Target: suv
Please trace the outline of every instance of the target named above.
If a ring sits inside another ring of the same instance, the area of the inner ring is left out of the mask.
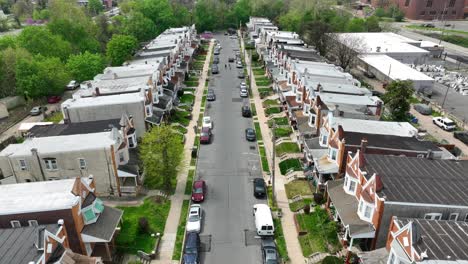
[[[216,96],[214,91],[213,89],[209,89],[207,95],[207,101],[214,101],[216,100]]]
[[[241,89],[240,92],[240,97],[248,97],[248,93],[247,89]]]
[[[263,178],[255,178],[253,182],[254,183],[253,186],[254,195],[256,198],[260,198],[265,197],[266,193],[266,186],[265,182]]]
[[[251,117],[252,114],[251,111],[250,107],[247,105],[245,105],[241,107],[242,116],[245,117]]]
[[[203,144],[209,144],[211,141],[211,135],[212,137],[211,128],[209,127],[203,127],[200,134],[200,143]]]
[[[464,143],[468,145],[468,131],[455,131],[454,133],[454,137],[458,139]]]
[[[199,234],[194,232],[189,232],[186,237],[184,250],[183,259],[183,263],[186,264],[199,264],[200,262],[199,254],[200,244],[200,239]]]
[[[451,120],[447,118],[441,117],[434,117],[433,119],[433,123],[443,129],[447,131],[450,131],[455,129],[456,127],[456,123]]]
[[[211,71],[213,75],[214,74],[218,74],[219,72],[219,70],[217,64],[213,64],[212,67]]]

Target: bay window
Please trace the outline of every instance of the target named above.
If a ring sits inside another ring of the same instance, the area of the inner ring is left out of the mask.
[[[373,217],[374,209],[375,211],[374,205],[373,203],[369,203],[365,201],[361,198],[359,204],[358,212],[358,216],[363,220],[368,221],[366,222],[371,222]]]

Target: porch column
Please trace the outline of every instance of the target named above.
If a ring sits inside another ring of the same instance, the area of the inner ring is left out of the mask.
[[[344,237],[343,240],[348,241],[348,237],[349,229],[348,227],[344,227],[346,228],[345,231]]]
[[[351,247],[352,249],[354,239],[352,236],[349,244],[349,247],[348,247],[350,251],[352,250]]]
[[[112,258],[109,246],[107,242],[105,243],[104,243],[106,251],[107,259],[111,260]]]

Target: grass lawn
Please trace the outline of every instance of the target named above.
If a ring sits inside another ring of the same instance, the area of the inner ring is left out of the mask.
[[[268,122],[268,126],[272,128],[273,122],[274,119],[275,123],[277,126],[284,126],[289,125],[289,121],[287,117],[277,117],[279,118],[274,118],[273,120],[269,120]]]
[[[256,135],[257,140],[262,140],[262,136],[260,126],[258,122],[254,122],[255,129]]]
[[[276,146],[276,155],[279,156],[285,153],[299,153],[300,151],[300,150],[297,144],[293,142],[284,142]]]
[[[422,30],[429,31],[445,32],[452,33],[463,34],[468,35],[468,31],[456,30],[451,29],[433,28],[425,27],[417,25],[408,25],[405,27],[412,29]]]
[[[191,119],[190,116],[190,112],[186,111],[184,111],[176,110],[174,114],[170,116],[170,121],[173,122],[179,123],[184,126],[188,126]]]
[[[173,129],[183,134],[185,134],[189,131],[186,130],[188,129],[184,127],[179,125],[176,125],[172,126]]]
[[[194,102],[195,96],[191,94],[184,94],[180,99],[180,103],[187,104],[192,104]]]
[[[257,115],[256,108],[256,107],[254,103],[251,103],[251,110],[252,116],[256,116]]]
[[[197,81],[185,81],[184,84],[188,87],[197,87],[199,84],[199,82]]]
[[[199,116],[197,123],[197,126],[201,129],[202,124],[203,120],[203,113],[200,113]]]
[[[183,241],[185,232],[185,229],[188,211],[190,201],[188,200],[184,200],[183,203],[180,216],[179,223],[177,230],[175,245],[173,253],[172,260],[180,260],[182,252]]]
[[[312,199],[308,198],[307,198],[294,202],[290,203],[289,206],[291,211],[294,212],[295,212],[303,208],[306,204],[310,204],[312,203]]]
[[[266,108],[270,107],[271,106],[279,106],[280,104],[280,102],[278,100],[274,99],[267,99],[269,100],[265,100],[263,103],[263,107]]]
[[[150,197],[145,199],[143,204],[139,206],[125,207],[117,207],[124,211],[122,222],[121,230],[116,240],[117,249],[121,252],[125,253],[136,254],[139,249],[149,254],[154,248],[156,239],[150,235],[158,233],[162,235],[165,226],[166,220],[170,207],[170,200],[167,200],[161,197]],[[143,233],[139,232],[139,219],[144,217],[148,220],[150,231],[149,233]]]
[[[308,183],[306,180],[294,180],[289,183],[285,184],[285,189],[287,196],[288,200],[295,196],[298,195],[312,195],[312,192]]]
[[[48,117],[44,119],[44,122],[53,122],[54,124],[58,124],[59,122],[63,120],[63,115],[61,111],[58,111],[54,113]]]
[[[252,70],[254,74],[254,75],[258,76],[256,75],[261,75],[258,77],[263,77],[265,74],[265,70],[261,68],[257,68],[259,69],[252,69]]]
[[[274,231],[275,235],[274,236],[276,241],[278,252],[280,256],[284,261],[288,261],[289,259],[283,232],[280,219],[274,219],[275,233]]]
[[[276,114],[281,112],[281,108],[279,107],[269,107],[271,108],[267,108],[265,111],[266,115]]]
[[[340,247],[337,235],[337,227],[335,222],[329,220],[327,211],[317,206],[314,211],[309,214],[297,214],[296,218],[301,229],[308,232],[306,235],[299,236],[299,240],[302,250],[304,256],[308,256],[316,252],[329,252],[328,244],[332,246],[332,249],[330,253],[336,252]]]
[[[201,107],[204,108],[206,103],[206,96],[205,94],[202,98]]]
[[[192,190],[193,182],[194,178],[195,170],[192,169],[188,171],[188,173],[187,180],[185,190],[185,195],[190,195],[192,194]]]
[[[196,136],[194,142],[194,147],[197,146],[198,147],[200,143],[200,136]]]
[[[291,127],[277,127],[275,130],[275,135],[277,138],[282,137],[289,137],[290,133],[291,135],[293,131],[292,131]]]
[[[279,163],[281,174],[285,175],[289,170],[297,171],[301,171],[302,169],[302,165],[300,160],[298,159],[288,159]]]
[[[270,171],[269,168],[268,159],[266,155],[265,147],[262,145],[263,146],[259,146],[259,151],[261,159],[262,168],[264,172],[268,172]]]
[[[258,88],[258,91],[260,95],[260,98],[263,98],[268,96],[272,94],[273,94],[273,90],[270,88]]]
[[[259,86],[268,86],[272,83],[271,82],[268,78],[267,80],[256,80],[256,85]]]
[[[263,62],[261,61],[252,61],[252,62],[251,64],[253,68],[261,67],[263,66]]]

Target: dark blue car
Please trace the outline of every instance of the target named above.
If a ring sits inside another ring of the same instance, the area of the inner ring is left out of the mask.
[[[199,235],[198,233],[190,232],[192,233],[188,233],[185,242],[183,261],[184,264],[198,264],[200,263],[199,258],[200,240]]]

